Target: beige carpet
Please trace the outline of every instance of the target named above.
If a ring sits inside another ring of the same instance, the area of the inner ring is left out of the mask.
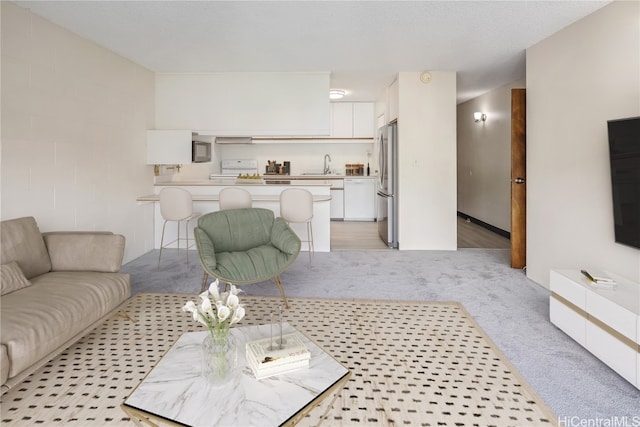
[[[350,380],[330,407],[331,397],[311,412],[299,425],[317,425],[327,413],[323,426],[527,426],[556,425],[556,418],[490,340],[463,307],[457,303],[409,302],[291,298],[291,309],[285,311],[285,320],[303,332],[352,371]],[[125,310],[136,323],[123,316],[115,316],[1,398],[2,425],[12,426],[53,425],[98,426],[134,425],[120,409],[120,405],[154,365],[182,333],[201,329],[180,307],[193,296],[177,294],[139,294],[132,299]],[[242,296],[241,300],[247,309],[247,316],[238,326],[269,322],[269,313],[276,310],[280,303],[278,298]]]

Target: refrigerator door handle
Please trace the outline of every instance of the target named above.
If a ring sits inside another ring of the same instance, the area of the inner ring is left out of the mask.
[[[385,178],[386,170],[385,166],[386,166],[385,152],[384,141],[384,128],[381,128],[379,135],[379,154],[378,158],[379,168],[379,183],[382,187]]]

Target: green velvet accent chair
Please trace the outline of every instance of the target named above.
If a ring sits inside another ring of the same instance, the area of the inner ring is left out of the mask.
[[[225,283],[240,285],[273,280],[280,291],[285,307],[289,307],[280,278],[280,274],[290,267],[300,253],[301,241],[295,233],[281,217],[276,218],[271,210],[259,208],[242,208],[211,212],[199,218],[197,227],[193,229],[199,256],[204,270],[202,290],[204,290],[209,275]]]

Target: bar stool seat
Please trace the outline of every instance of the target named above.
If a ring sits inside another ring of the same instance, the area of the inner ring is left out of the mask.
[[[313,213],[313,194],[307,190],[299,188],[290,188],[281,192],[280,197],[280,215],[288,224],[295,223],[306,223],[307,233],[307,240],[300,240],[308,243],[309,262],[311,261],[314,250],[312,225]]]
[[[159,196],[160,210],[164,221],[163,225],[159,257],[158,262],[158,269],[160,266],[161,258],[163,249],[177,242],[178,251],[180,248],[180,242],[184,240],[188,264],[189,248],[195,245],[194,239],[189,239],[189,222],[203,215],[198,212],[193,212],[193,203],[191,193],[184,189],[175,187],[168,187],[161,190]],[[166,244],[164,244],[165,229],[168,221],[177,222],[177,238]],[[185,222],[185,237],[181,237],[180,232],[180,226],[183,221]],[[193,243],[189,244],[190,240]]]

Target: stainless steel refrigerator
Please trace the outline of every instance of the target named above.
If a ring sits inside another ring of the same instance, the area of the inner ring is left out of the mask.
[[[397,123],[393,123],[380,128],[378,134],[377,144],[379,151],[378,155],[379,167],[379,189],[377,193],[377,216],[379,234],[382,240],[391,248],[398,248],[398,235],[397,182]]]

